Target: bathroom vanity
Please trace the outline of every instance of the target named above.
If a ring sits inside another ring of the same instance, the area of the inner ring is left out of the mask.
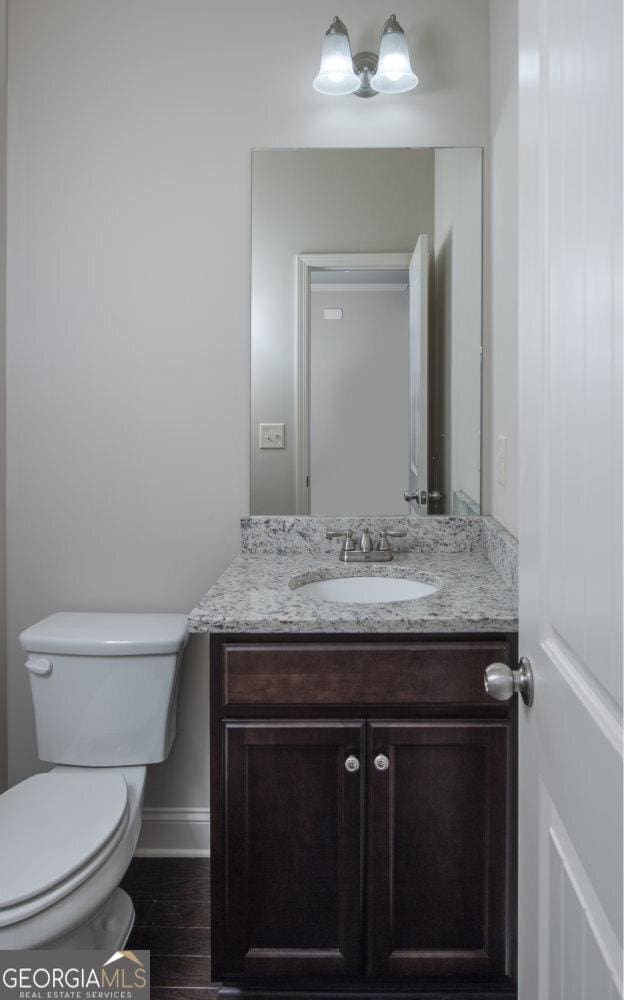
[[[473,997],[514,995],[516,703],[496,701],[484,690],[484,669],[493,662],[517,664],[515,595],[484,554],[484,519],[402,519],[418,522],[391,564],[372,568],[339,566],[336,550],[318,553],[319,519],[311,519],[303,539],[293,519],[254,519],[243,522],[243,552],[190,616],[191,631],[210,631],[211,757],[212,968],[222,996],[331,995],[341,992],[424,995],[446,990]],[[357,605],[302,596],[305,582],[365,574],[434,582],[435,592],[419,600]],[[290,533],[269,540],[279,520],[290,520]]]
[[[250,509],[255,515],[241,521],[241,554],[189,616],[190,631],[210,633],[212,942],[212,974],[224,997],[367,995],[507,997],[515,993],[516,706],[508,668],[517,666],[516,548],[514,540],[481,512],[481,425],[482,149],[432,150],[271,150],[253,151],[250,468]],[[508,701],[498,701],[484,689],[484,671],[491,665]]]

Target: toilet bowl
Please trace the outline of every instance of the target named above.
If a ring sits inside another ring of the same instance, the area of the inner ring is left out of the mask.
[[[132,858],[140,830],[146,765],[166,759],[174,738],[179,666],[187,635],[185,615],[73,614],[53,615],[21,634],[34,702],[39,757],[58,765],[18,784],[0,796],[0,949],[48,948],[119,949],[125,944],[135,919],[132,901],[118,886]]]

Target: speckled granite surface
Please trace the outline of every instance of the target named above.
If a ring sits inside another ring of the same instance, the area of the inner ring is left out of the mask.
[[[507,586],[517,595],[518,589],[518,540],[507,531],[492,516],[484,516],[482,520],[482,549],[485,556],[493,566]]]
[[[391,539],[394,551],[443,549],[449,551],[481,551],[482,517],[416,516],[362,516],[253,516],[241,518],[241,552],[251,554],[281,553],[337,554],[341,541],[326,538],[327,529],[344,530],[351,528],[357,533],[368,527],[376,540],[382,528],[407,531],[407,537]]]
[[[245,552],[238,556],[189,616],[190,632],[498,632],[517,631],[517,600],[480,550],[480,534],[478,551],[453,551],[441,548],[398,553],[388,564],[346,565],[326,553],[252,554]],[[379,604],[342,604],[306,598],[289,585],[295,577],[299,582],[346,575],[400,576],[439,584],[439,590],[430,596],[416,600]]]

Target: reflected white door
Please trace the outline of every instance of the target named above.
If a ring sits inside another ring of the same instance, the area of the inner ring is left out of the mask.
[[[520,8],[520,459],[520,652],[531,659],[535,676],[535,702],[530,710],[519,704],[519,1000],[612,1000],[622,992],[622,651],[621,300],[622,137],[621,0],[521,0]]]
[[[411,493],[420,497],[424,502],[410,502],[410,510],[414,513],[426,514],[428,482],[427,476],[428,410],[428,343],[429,321],[429,265],[430,255],[427,235],[420,235],[409,268],[409,320],[410,342],[410,391],[408,488]]]

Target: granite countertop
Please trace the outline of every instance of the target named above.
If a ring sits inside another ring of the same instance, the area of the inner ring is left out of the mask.
[[[331,554],[240,554],[189,615],[189,628],[192,633],[219,632],[380,632],[515,632],[518,628],[517,597],[481,552],[435,550],[431,552],[413,551],[397,552],[391,563],[344,564]],[[430,596],[421,599],[379,604],[350,604],[321,601],[299,595],[289,584],[294,580],[300,583],[332,577],[359,575],[397,576],[438,584],[440,589]]]

